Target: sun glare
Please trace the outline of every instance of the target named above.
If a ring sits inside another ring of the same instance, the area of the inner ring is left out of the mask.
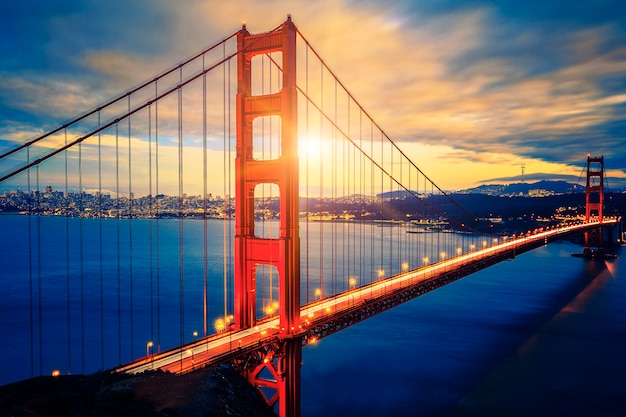
[[[302,158],[306,157],[310,160],[318,160],[323,153],[324,152],[324,148],[328,148],[329,144],[324,143],[317,135],[304,135],[299,142],[299,156]]]

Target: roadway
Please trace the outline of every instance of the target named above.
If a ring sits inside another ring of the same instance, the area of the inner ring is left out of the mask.
[[[310,303],[301,308],[301,326],[296,335],[306,337],[307,343],[314,343],[320,335],[312,335],[307,329],[319,326],[347,313],[372,300],[383,299],[393,293],[416,287],[445,276],[452,271],[459,270],[483,263],[487,260],[504,254],[509,258],[552,241],[558,240],[594,227],[600,226],[601,222],[587,222],[546,230],[540,229],[515,238],[505,238],[502,243],[476,250],[374,282],[359,288],[355,288],[337,295]],[[250,352],[265,344],[271,343],[280,339],[279,318],[275,315],[260,321],[256,326],[241,330],[227,330],[198,340],[192,343],[166,351],[150,355],[114,369],[117,372],[138,373],[154,369],[177,373],[183,373],[208,364],[222,363],[237,356],[238,352]],[[617,220],[605,220],[601,224],[616,224]]]

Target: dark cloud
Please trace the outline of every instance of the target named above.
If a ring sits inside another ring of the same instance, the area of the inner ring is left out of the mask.
[[[99,2],[76,1],[70,2],[54,2],[25,0],[18,2],[9,2],[3,5],[3,16],[0,28],[0,51],[4,57],[11,57],[0,65],[1,71],[44,69],[58,71],[70,71],[85,50],[111,49],[119,49],[147,55],[153,54],[166,45],[170,26],[170,21],[159,1],[139,0],[130,2],[118,0]]]

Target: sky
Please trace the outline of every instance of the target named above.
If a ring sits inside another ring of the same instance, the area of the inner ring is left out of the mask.
[[[297,27],[382,129],[430,177],[443,189],[458,190],[489,183],[520,182],[523,165],[525,181],[563,179],[577,183],[588,156],[604,155],[609,187],[618,190],[626,185],[626,1],[620,0],[575,1],[545,0],[540,2],[433,0],[355,0],[285,1],[145,0],[75,1],[24,0],[3,4],[0,31],[0,152],[27,140],[120,93],[238,30],[244,21],[251,33],[265,32],[281,24],[289,13]]]

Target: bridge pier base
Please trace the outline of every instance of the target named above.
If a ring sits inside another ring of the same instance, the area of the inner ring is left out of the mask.
[[[300,338],[295,339],[286,339],[284,347],[285,351],[283,356],[278,360],[279,376],[278,390],[280,395],[279,404],[279,416],[300,417],[300,395],[301,375],[302,353],[302,343]]]
[[[252,385],[260,391],[268,405],[278,412],[278,416],[293,417],[300,417],[301,370],[302,358],[302,337],[285,338],[280,342],[266,347],[262,352],[258,351],[253,353],[251,357],[245,358],[234,364],[236,368],[245,367],[240,370]]]

